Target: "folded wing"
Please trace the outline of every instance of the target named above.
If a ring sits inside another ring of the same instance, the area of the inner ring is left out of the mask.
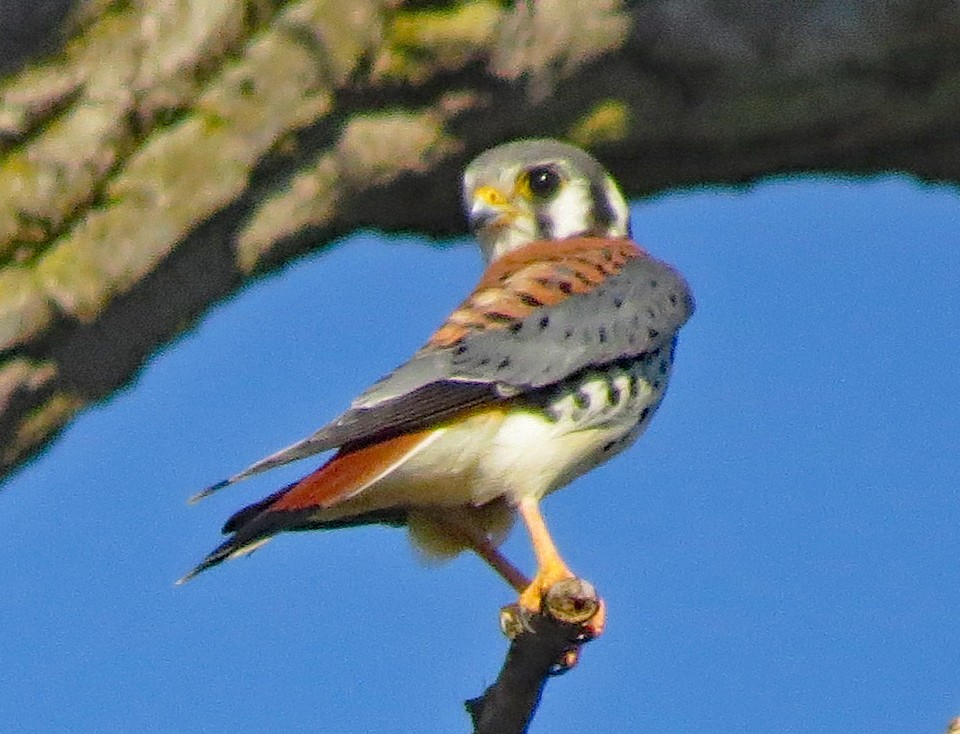
[[[195,496],[194,501],[259,472],[338,447],[359,447],[442,422],[466,410],[552,385],[582,370],[618,360],[641,356],[671,342],[695,307],[687,284],[675,270],[650,256],[628,240],[580,238],[559,242],[537,242],[508,254],[492,264],[471,296],[455,311],[421,351],[359,396],[345,413],[309,437],[266,458]]]

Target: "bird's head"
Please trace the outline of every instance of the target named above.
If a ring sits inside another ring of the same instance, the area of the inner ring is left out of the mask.
[[[552,139],[517,140],[488,150],[472,161],[465,170],[463,184],[464,203],[471,231],[476,235],[487,262],[536,240],[559,240],[577,236],[622,237],[629,235],[629,210],[618,186],[596,159],[577,147]]]

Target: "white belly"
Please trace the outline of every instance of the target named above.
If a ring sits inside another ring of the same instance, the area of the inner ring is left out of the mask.
[[[559,488],[629,445],[642,432],[663,394],[664,379],[653,383],[643,365],[604,371],[585,376],[573,390],[560,387],[541,404],[524,407],[515,403],[500,405],[439,429],[393,468],[349,500],[324,511],[325,518],[399,506],[478,506],[504,496],[511,504],[528,495],[539,498]]]
[[[596,376],[583,382],[576,393],[567,394],[551,402],[547,411],[521,411],[507,415],[480,464],[485,486],[479,487],[477,501],[483,503],[502,493],[514,503],[524,496],[541,497],[563,486],[625,448],[639,436],[653,411],[648,408],[660,399],[663,390],[654,390],[646,380],[631,381],[627,372]]]

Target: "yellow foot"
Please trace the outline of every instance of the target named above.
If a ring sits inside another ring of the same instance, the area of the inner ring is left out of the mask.
[[[519,597],[519,605],[533,614],[539,614],[543,609],[544,599],[547,593],[554,585],[575,579],[574,575],[561,561],[557,561],[543,565],[539,568],[537,574],[527,587],[522,591]]]
[[[523,609],[532,614],[538,614],[542,611],[543,599],[547,587],[542,586],[538,575],[522,592],[519,597],[519,604]]]

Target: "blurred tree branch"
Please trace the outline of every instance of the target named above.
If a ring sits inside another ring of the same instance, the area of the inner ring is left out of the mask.
[[[403,3],[398,0],[230,0],[59,1],[40,4],[11,0],[0,40],[0,167],[0,476],[34,455],[79,411],[127,384],[150,355],[247,281],[362,226],[443,236],[461,233],[458,174],[466,159],[495,143],[520,136],[557,135],[594,148],[633,197],[690,185],[746,182],[770,175],[802,171],[865,175],[892,170],[951,183],[960,179],[960,3],[943,0],[789,3],[772,0],[651,0],[624,4],[610,0],[522,2]]]
[[[551,586],[544,597],[543,612],[532,616],[517,605],[503,609],[501,625],[512,642],[496,682],[485,690],[482,695],[465,703],[472,720],[475,734],[522,734],[527,731],[547,681],[551,675],[564,672],[577,663],[581,646],[592,638],[593,634],[588,626],[601,611],[602,602],[591,584],[581,579],[570,579]]]

